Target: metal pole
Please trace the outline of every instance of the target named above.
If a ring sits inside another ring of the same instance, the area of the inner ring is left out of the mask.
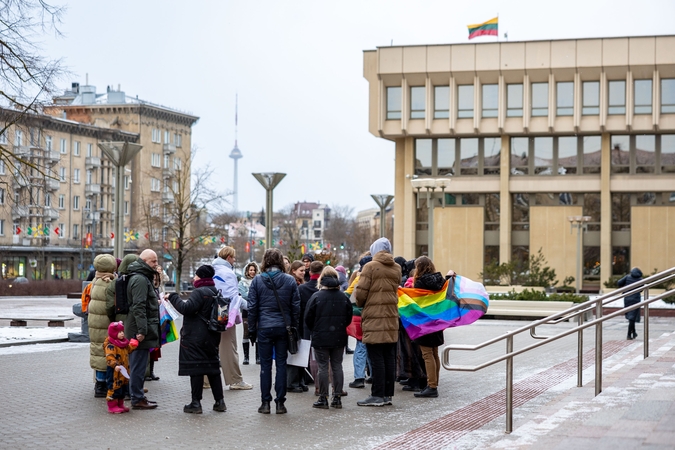
[[[115,200],[115,240],[114,253],[117,258],[123,259],[124,255],[124,245],[123,226],[124,188],[123,183],[124,165],[116,165],[116,172]]]
[[[513,357],[508,357],[506,360],[506,434],[511,434],[513,427]],[[508,355],[513,351],[513,336],[509,336],[506,340],[506,349]]]
[[[600,322],[596,325],[595,342],[596,349],[595,356],[595,396],[599,395],[602,391],[602,353],[603,349],[602,328],[602,322]],[[603,312],[602,309],[602,302],[596,302],[596,320],[602,317]]]
[[[427,188],[427,196],[428,218],[428,257],[433,261],[434,257],[433,255],[434,233],[434,207],[433,200],[430,195],[430,188]]]
[[[577,228],[577,253],[576,270],[577,274],[576,291],[577,296],[580,292],[581,286],[581,277],[582,279],[581,270],[581,265],[582,267],[581,258],[581,245],[582,237],[581,239],[582,234],[581,223],[576,223],[575,225]]]
[[[577,387],[582,387],[583,379],[583,329],[580,329],[578,333],[578,351],[577,374]],[[578,326],[582,326],[584,319],[584,313],[580,313],[577,317]]]
[[[644,342],[643,346],[644,350],[644,359],[648,358],[649,354],[649,304],[644,305]],[[645,300],[649,298],[649,290],[648,288],[644,290],[644,298]],[[638,315],[640,310],[638,308]]]
[[[273,213],[272,209],[273,201],[273,189],[269,188],[267,190],[267,197],[266,228],[266,243],[265,248],[269,249],[273,247],[272,243],[273,229]]]
[[[380,205],[380,237],[385,237],[386,227],[385,217],[386,211],[386,207],[384,204]]]

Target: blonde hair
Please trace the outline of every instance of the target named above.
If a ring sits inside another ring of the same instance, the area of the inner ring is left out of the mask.
[[[218,256],[222,259],[226,260],[228,257],[232,256],[234,257],[236,253],[235,249],[231,247],[226,246],[226,247],[221,248],[218,253]]]
[[[324,286],[321,285],[321,282],[324,277],[332,277],[338,279],[338,274],[336,270],[331,266],[330,265],[326,265],[320,275],[317,281],[317,285],[318,285],[320,289],[339,289],[339,286],[334,287],[336,288],[331,288]]]

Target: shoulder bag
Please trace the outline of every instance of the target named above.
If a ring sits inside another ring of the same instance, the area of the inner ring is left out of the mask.
[[[286,319],[283,308],[281,304],[275,284],[273,279],[270,276],[270,279],[278,305],[286,326],[287,334],[287,343],[288,351],[292,356],[298,352],[298,348],[299,334],[297,328],[292,326]]]

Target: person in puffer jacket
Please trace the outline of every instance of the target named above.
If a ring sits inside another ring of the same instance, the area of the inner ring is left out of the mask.
[[[626,313],[625,316],[629,321],[627,339],[632,340],[636,338],[637,334],[635,328],[635,323],[640,321],[640,308],[639,308]],[[643,273],[638,267],[634,267],[629,274],[617,281],[617,286],[620,288],[640,281],[643,277]],[[639,303],[641,299],[641,293],[639,292],[629,295],[624,298],[624,307],[626,307]]]
[[[263,274],[254,278],[249,289],[248,314],[249,338],[252,344],[258,343],[261,362],[260,382],[262,402],[258,412],[264,414],[270,414],[271,391],[272,353],[274,348],[276,367],[276,375],[275,384],[276,396],[275,401],[277,414],[282,414],[287,412],[285,405],[287,384],[286,375],[287,343],[287,333],[286,324],[298,328],[300,317],[300,301],[297,284],[293,277],[284,272],[284,263],[282,253],[277,249],[268,249],[264,255],[261,269]]]

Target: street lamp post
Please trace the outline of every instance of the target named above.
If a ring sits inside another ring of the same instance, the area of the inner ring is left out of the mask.
[[[265,233],[266,239],[266,249],[272,248],[273,234],[273,190],[282,180],[287,175],[284,173],[278,173],[269,172],[265,173],[254,173],[252,174],[256,179],[265,189],[267,194],[266,199],[266,229]]]
[[[589,216],[567,216],[571,226],[570,233],[575,227],[577,230],[577,241],[576,264],[576,293],[579,294],[582,285],[581,282],[583,276],[582,271],[582,256],[583,254],[582,249],[583,233],[587,231],[588,223],[592,218]]]
[[[434,192],[437,188],[442,190],[442,205],[445,206],[445,190],[448,186],[451,179],[441,178],[436,179],[432,178],[414,178],[410,180],[412,185],[417,192],[417,205],[419,208],[419,195],[420,189],[425,188],[427,195],[428,221],[428,257],[433,260],[434,223],[434,207],[433,196]]]
[[[114,256],[121,259],[124,257],[124,238],[123,234],[124,216],[124,188],[123,184],[124,178],[124,168],[136,155],[141,150],[142,146],[138,144],[126,142],[103,142],[98,144],[99,147],[112,163],[115,168],[116,175],[115,194],[115,212],[114,231],[115,235],[114,248]]]
[[[385,194],[375,194],[370,195],[377,204],[380,209],[380,237],[385,237],[386,231],[386,220],[385,222],[386,209],[394,198],[394,196]]]

